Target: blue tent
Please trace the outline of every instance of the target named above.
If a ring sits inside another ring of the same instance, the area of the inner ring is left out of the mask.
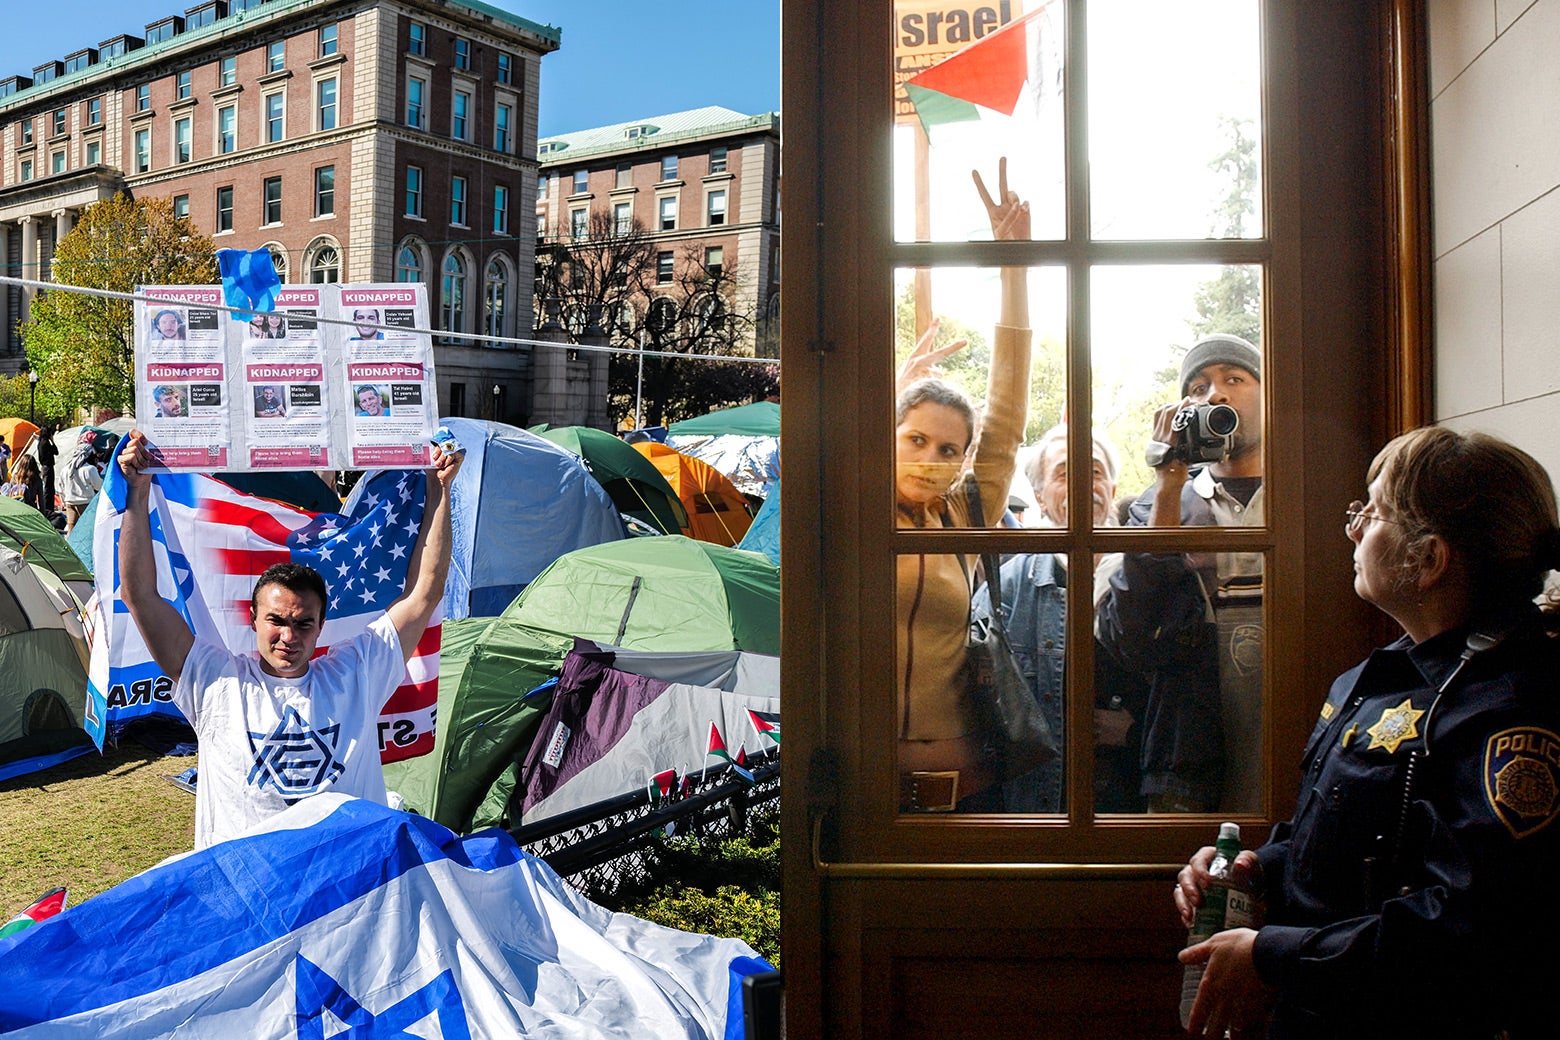
[[[777,481],[750,527],[737,547],[741,549],[764,553],[779,567],[780,563],[780,489]]]
[[[454,550],[444,601],[446,619],[498,615],[534,578],[564,554],[580,548],[622,538],[626,534],[616,506],[575,454],[534,434],[506,424],[454,417],[443,421],[468,453],[453,489]]]

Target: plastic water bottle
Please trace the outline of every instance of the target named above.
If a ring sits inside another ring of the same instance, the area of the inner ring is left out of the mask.
[[[1231,865],[1241,850],[1239,826],[1231,821],[1220,825],[1214,856],[1209,869],[1212,880],[1195,915],[1189,934],[1187,946],[1197,945],[1221,930],[1252,926],[1254,919],[1254,898],[1250,892],[1236,884],[1231,874]],[[1187,1028],[1206,964],[1185,965],[1180,1015],[1182,1027]]]

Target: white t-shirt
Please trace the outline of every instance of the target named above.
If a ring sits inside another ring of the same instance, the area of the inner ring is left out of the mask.
[[[381,614],[360,636],[335,645],[298,679],[280,678],[263,672],[257,651],[235,656],[221,646],[198,638],[192,645],[172,698],[194,727],[200,746],[194,847],[198,850],[235,836],[302,799],[328,790],[387,804],[378,740],[378,715],[406,672],[399,637],[389,617]]]

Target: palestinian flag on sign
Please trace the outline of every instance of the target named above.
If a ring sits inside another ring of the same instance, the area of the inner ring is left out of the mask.
[[[752,709],[746,709],[747,713],[756,733],[761,739],[766,736],[778,746],[781,742],[780,717],[778,713],[759,712]]]
[[[1056,29],[1050,22],[1052,3],[1048,1],[906,81],[904,89],[928,134],[935,125],[981,119],[981,108],[1012,117],[1027,85],[1041,97],[1060,85],[1061,70]]]
[[[0,928],[0,938],[4,938],[26,929],[61,912],[65,907],[68,896],[67,888],[57,888],[47,893],[10,920]]]
[[[710,723],[709,739],[706,760],[711,756],[719,758],[729,763],[734,771],[750,783],[755,782],[752,773],[745,768],[743,764],[731,755],[726,746],[725,742],[713,719]]]

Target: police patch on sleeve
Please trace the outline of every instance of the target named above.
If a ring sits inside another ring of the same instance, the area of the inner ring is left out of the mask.
[[[1484,759],[1483,777],[1487,801],[1496,816],[1516,838],[1524,838],[1544,828],[1560,813],[1560,737],[1548,730],[1532,727],[1517,727],[1499,732],[1488,739]]]

